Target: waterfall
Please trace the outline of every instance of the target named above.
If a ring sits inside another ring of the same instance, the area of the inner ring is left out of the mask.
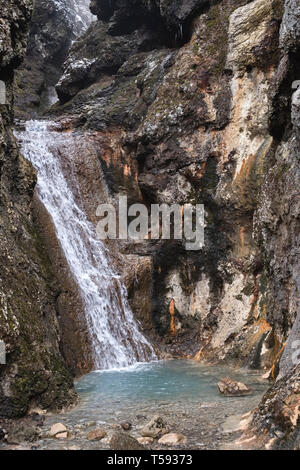
[[[91,340],[93,350],[94,368],[99,369],[108,369],[126,366],[156,358],[153,348],[140,331],[127,300],[127,291],[120,278],[113,269],[108,250],[102,241],[97,239],[94,225],[89,221],[85,212],[78,204],[73,193],[72,188],[63,172],[62,163],[58,149],[59,139],[68,138],[66,135],[50,130],[55,126],[47,121],[27,121],[25,131],[16,131],[16,136],[21,144],[23,154],[33,165],[37,171],[38,177],[37,189],[39,198],[51,217],[56,231],[56,235],[68,264],[72,275],[78,287],[83,304],[85,316]]]

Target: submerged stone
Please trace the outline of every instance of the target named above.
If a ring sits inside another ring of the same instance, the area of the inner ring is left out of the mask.
[[[154,441],[154,439],[150,437],[141,437],[137,439],[140,444],[145,445],[149,445],[153,443]]]
[[[145,450],[144,446],[138,442],[135,438],[128,434],[120,431],[114,433],[110,441],[110,448],[113,450]]]
[[[132,424],[129,422],[124,422],[120,424],[123,430],[127,431],[131,429],[132,428]]]
[[[97,441],[102,439],[106,437],[107,435],[106,431],[105,431],[102,429],[97,429],[90,431],[87,435],[87,439],[93,441]]]

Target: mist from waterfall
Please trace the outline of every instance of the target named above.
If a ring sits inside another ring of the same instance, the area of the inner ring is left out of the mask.
[[[107,248],[96,236],[95,226],[89,221],[85,212],[78,204],[63,171],[61,159],[58,149],[60,139],[69,138],[64,134],[51,130],[54,126],[48,121],[27,121],[25,131],[18,131],[16,135],[22,146],[23,155],[33,164],[37,171],[38,177],[37,189],[39,198],[51,217],[55,228],[57,238],[78,288],[83,303],[85,316],[92,344],[94,365],[94,369],[107,369],[125,367],[132,364],[156,359],[153,348],[141,332],[127,301],[127,291],[120,278],[114,271]]]

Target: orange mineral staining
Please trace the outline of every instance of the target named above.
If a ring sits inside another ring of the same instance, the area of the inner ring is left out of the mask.
[[[172,335],[175,335],[176,330],[175,323],[175,303],[174,299],[172,299],[169,306],[170,320],[170,330]]]
[[[273,363],[271,370],[271,376],[274,381],[276,377],[275,378],[276,367],[281,356],[285,348],[287,343],[285,342],[282,346],[278,353],[277,354]]]
[[[240,230],[240,241],[242,249],[244,248],[245,244],[245,228],[243,225]]]

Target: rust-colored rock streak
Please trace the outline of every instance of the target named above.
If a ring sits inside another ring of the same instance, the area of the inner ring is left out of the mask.
[[[169,309],[170,317],[170,330],[172,335],[175,335],[176,331],[175,322],[175,302],[173,298],[170,303]]]

